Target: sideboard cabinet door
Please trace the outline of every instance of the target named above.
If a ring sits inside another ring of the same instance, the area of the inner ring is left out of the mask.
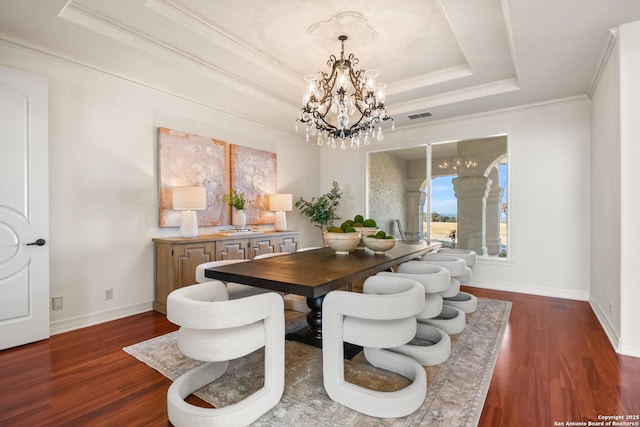
[[[224,240],[216,242],[216,260],[250,259],[250,248],[248,239],[235,239],[233,240]]]
[[[277,236],[277,252],[296,252],[298,249],[298,234],[291,234],[293,235]]]
[[[251,239],[251,259],[259,255],[268,254],[278,252],[277,241],[277,236],[262,236],[264,237],[255,238]]]

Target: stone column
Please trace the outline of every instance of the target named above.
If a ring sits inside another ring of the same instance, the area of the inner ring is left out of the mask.
[[[458,201],[458,214],[457,247],[468,249],[476,251],[480,255],[487,255],[486,240],[486,198],[491,186],[492,180],[486,177],[480,176],[464,176],[453,179],[454,190]]]
[[[501,245],[500,236],[500,203],[503,192],[503,188],[499,184],[499,173],[497,168],[494,168],[489,175],[489,177],[492,182],[490,189],[486,198],[486,243],[488,254],[494,256],[499,254]]]

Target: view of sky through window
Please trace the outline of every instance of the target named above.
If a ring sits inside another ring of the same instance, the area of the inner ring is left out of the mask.
[[[443,176],[434,178],[431,183],[432,191],[431,209],[433,213],[437,213],[442,216],[457,217],[457,202],[452,181],[457,175],[451,175],[449,176]],[[505,195],[507,190],[507,165],[502,163],[499,167],[500,173],[500,186],[503,188]]]

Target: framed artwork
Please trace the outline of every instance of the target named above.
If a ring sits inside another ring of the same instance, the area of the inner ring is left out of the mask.
[[[230,150],[231,188],[245,195],[250,202],[245,209],[248,224],[262,224],[275,223],[275,213],[268,210],[268,194],[277,192],[277,163],[276,154],[269,152],[246,147],[230,144]]]
[[[222,202],[222,196],[229,192],[228,146],[226,142],[171,129],[160,127],[158,133],[159,155],[160,203],[160,212],[159,219],[160,227],[179,227],[181,213],[172,209],[172,188],[178,186],[199,186],[207,188],[207,210],[197,212],[198,226],[210,226],[228,224],[228,214],[229,210],[226,204]]]

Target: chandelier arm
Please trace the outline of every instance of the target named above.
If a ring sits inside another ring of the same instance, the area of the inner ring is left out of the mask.
[[[347,60],[354,66],[351,68],[355,70],[356,67],[355,66],[359,63],[359,59],[355,57],[356,56],[352,53],[348,56]]]
[[[328,131],[329,133],[330,134],[339,132],[338,128],[334,125],[326,121],[325,118],[316,112],[315,113],[314,111],[313,116],[315,120],[314,122],[316,126],[316,128],[322,131]],[[320,122],[325,126],[321,127],[317,125],[321,124],[318,122]]]
[[[348,130],[349,134],[354,134],[372,127],[374,127],[370,125],[380,124],[380,120],[378,117],[374,117],[364,125],[360,125],[364,116],[362,116],[358,121],[351,126]]]
[[[319,82],[321,87],[323,88],[323,98],[318,101],[322,104],[329,98],[330,103],[328,104],[330,108],[332,101],[332,93],[335,86],[336,81],[335,72],[330,75],[324,72],[321,72],[322,80]]]
[[[355,93],[354,95],[355,101],[354,103],[358,111],[363,115],[367,114],[367,111],[370,115],[371,109],[368,107],[363,110],[363,109],[360,102],[358,102],[358,97]],[[360,99],[364,101],[367,98],[364,98],[360,97]]]

